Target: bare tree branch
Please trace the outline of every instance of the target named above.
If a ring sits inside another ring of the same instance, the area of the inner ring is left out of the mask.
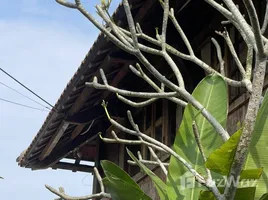
[[[151,147],[158,150],[159,151],[166,153],[167,153],[164,149],[149,142],[147,142],[143,140],[134,140],[120,139],[113,130],[111,133],[114,139],[108,138],[103,138],[100,134],[100,138],[106,143],[119,143],[131,145],[141,145],[143,144],[149,147]]]
[[[238,68],[241,74],[243,79],[245,79],[246,75],[245,69],[244,68],[242,64],[239,59],[232,42],[228,32],[225,28],[225,31],[221,32],[216,31],[216,33],[224,38],[231,53]]]
[[[266,0],[266,8],[264,18],[263,24],[261,29],[261,33],[264,34],[267,28],[268,22],[268,0]]]
[[[168,173],[168,172],[165,166],[162,162],[158,157],[154,151],[151,147],[148,147],[149,150],[152,156],[157,162],[165,175],[166,177]]]
[[[118,99],[125,103],[126,104],[131,106],[134,107],[138,108],[147,106],[151,104],[157,100],[159,99],[157,98],[152,98],[148,100],[140,102],[135,102],[128,99],[118,94],[117,95]]]
[[[220,66],[220,73],[224,76],[225,76],[225,72],[224,65],[225,64],[223,59],[222,57],[222,53],[221,48],[218,42],[213,38],[211,38],[211,40],[214,45],[216,49],[218,59]]]
[[[131,71],[136,75],[141,78],[145,80],[148,84],[158,92],[164,91],[163,90],[163,89],[157,86],[143,71],[139,64],[137,62],[137,66],[138,70],[134,67],[131,64],[130,67]],[[184,107],[187,105],[187,102],[184,101],[178,98],[174,97],[167,97],[169,98],[165,98],[175,103]]]
[[[262,35],[258,18],[256,10],[252,1],[253,0],[243,0],[245,6],[247,10],[248,14],[251,24],[255,38],[254,43],[251,45],[256,45],[257,47],[257,52],[258,52],[260,56],[265,56],[264,47],[262,36]],[[243,25],[245,26],[248,24],[246,23]]]
[[[56,2],[66,7],[74,9],[77,9],[77,5],[73,3],[67,2],[64,0],[56,0]]]
[[[210,187],[206,185],[206,182],[203,176],[198,173],[191,165],[190,163],[189,163],[184,159],[180,156],[173,150],[169,147],[153,138],[139,131],[137,125],[135,124],[130,111],[128,111],[128,114],[129,120],[133,127],[136,127],[137,130],[132,130],[120,124],[108,116],[108,118],[111,124],[121,131],[131,135],[134,135],[143,139],[148,142],[160,147],[176,158],[179,161],[190,171],[199,183],[208,187]],[[108,114],[107,107],[105,107],[106,111]]]
[[[229,180],[236,180],[233,182],[231,181],[229,186],[225,188],[224,195],[226,199],[231,200],[234,198],[236,190],[236,185],[233,183],[238,180],[243,166],[247,156],[249,145],[251,140],[254,127],[257,114],[259,107],[260,101],[262,94],[267,60],[261,56],[256,58],[255,68],[256,70],[253,77],[253,88],[254,88],[250,97],[248,108],[245,118],[244,123],[242,134],[237,148],[235,156],[229,176]]]
[[[106,198],[111,199],[111,195],[107,193],[104,192],[104,188],[103,184],[102,179],[96,167],[95,169],[94,167],[94,171],[101,188],[101,192],[96,194],[89,195],[77,197],[74,197],[67,195],[64,193],[60,191],[58,191],[52,187],[51,186],[45,185],[45,186],[48,190],[61,198],[65,200],[85,200],[97,198]]]
[[[251,47],[249,44],[247,53],[246,66],[246,76],[248,80],[251,80],[252,74],[253,57],[253,50],[252,45]]]
[[[149,165],[160,166],[158,162],[149,160],[140,160],[140,162],[146,165]],[[131,160],[126,161],[128,162],[128,164],[132,165],[137,166],[137,163]],[[166,167],[170,166],[169,165],[169,163],[161,163]]]
[[[207,159],[202,146],[199,132],[198,128],[195,121],[194,120],[192,124],[193,130],[193,134],[194,132],[195,139],[197,143],[197,145],[199,149],[201,155],[205,163]],[[212,176],[210,171],[209,169],[205,167],[207,173],[208,179],[212,180]]]
[[[117,88],[109,85],[108,84],[105,77],[102,79],[104,83],[105,84],[102,84],[98,83],[97,77],[94,77],[93,82],[87,82],[86,85],[92,87],[96,88],[94,89],[99,89],[111,91],[111,92],[120,94],[120,95],[133,97],[148,98],[158,98],[173,97],[177,96],[177,93],[175,92],[161,92],[157,93],[149,92],[137,92],[120,89]],[[101,68],[100,70],[101,74],[104,74],[103,70]]]
[[[217,55],[220,65],[220,73],[197,57],[195,55],[189,40],[180,26],[174,14],[174,10],[169,8],[169,0],[161,0],[160,2],[164,11],[161,36],[157,30],[156,39],[144,34],[139,24],[135,25],[128,0],[123,0],[123,4],[128,22],[129,31],[126,30],[116,25],[111,18],[105,7],[97,6],[98,13],[105,22],[107,26],[103,26],[88,13],[81,4],[80,0],[75,0],[75,4],[62,0],[55,0],[62,5],[79,10],[82,14],[107,36],[116,46],[131,54],[136,56],[140,62],[160,83],[161,87],[157,84],[145,74],[139,65],[135,67],[129,66],[132,72],[147,82],[156,92],[137,92],[119,89],[108,84],[105,74],[101,69],[100,72],[103,84],[99,83],[96,76],[92,83],[87,83],[87,85],[117,93],[118,99],[134,107],[146,106],[160,98],[164,98],[174,102],[180,105],[185,106],[189,103],[199,110],[219,134],[225,142],[229,137],[228,133],[221,125],[184,87],[184,80],[178,67],[170,55],[195,63],[208,73],[214,73],[220,76],[230,85],[236,87],[246,87],[250,94],[250,98],[244,124],[243,130],[230,174],[229,179],[233,178],[238,180],[243,165],[245,161],[255,122],[261,96],[265,73],[268,54],[268,39],[262,35],[266,30],[268,22],[268,1],[267,1],[265,18],[261,29],[258,19],[257,13],[252,0],[243,0],[245,6],[250,20],[250,24],[248,24],[243,15],[235,4],[233,0],[223,0],[225,5],[221,5],[214,0],[204,0],[224,16],[228,21],[224,23],[230,23],[234,25],[243,38],[248,48],[246,66],[243,66],[229,36],[228,32],[219,33],[225,40],[228,46],[236,64],[242,76],[242,80],[233,80],[225,76],[224,69],[224,63],[221,48],[217,41],[212,38],[212,41],[217,51]],[[130,112],[128,112],[128,117],[133,129],[128,128],[111,119],[104,102],[105,111],[111,124],[120,130],[129,134],[137,136],[140,140],[125,140],[118,138],[116,134],[112,132],[114,139],[102,138],[108,142],[113,142],[129,144],[143,144],[148,147],[156,161],[144,161],[139,153],[139,159],[144,163],[149,162],[161,167],[166,175],[166,164],[162,163],[153,150],[154,149],[165,152],[173,156],[185,166],[195,177],[198,183],[206,186],[214,195],[216,199],[225,200],[233,200],[236,189],[236,185],[229,185],[225,187],[224,195],[220,194],[212,178],[209,170],[207,170],[208,178],[206,179],[193,168],[192,165],[171,149],[171,148],[141,132],[138,126],[134,121]],[[174,73],[178,83],[174,84],[159,72],[146,57],[144,53],[160,56],[164,58]],[[181,52],[166,43],[167,35],[167,27],[169,18],[170,19],[183,41],[190,55]],[[206,160],[200,139],[198,128],[194,121],[193,126],[196,142],[204,160]],[[149,99],[141,102],[136,102],[125,97],[135,97]],[[139,39],[145,40],[156,46],[155,48],[139,43]],[[256,58],[253,77],[252,79],[253,59],[254,55]],[[165,92],[164,87],[170,88],[171,92]],[[104,186],[101,194],[104,193]]]

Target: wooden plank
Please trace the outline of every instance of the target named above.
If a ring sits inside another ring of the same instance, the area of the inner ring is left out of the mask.
[[[75,102],[70,110],[69,109],[68,115],[72,115],[74,114],[82,108],[84,104],[90,97],[90,96],[95,89],[92,87],[85,87],[78,98]],[[111,57],[108,55],[101,64],[99,68],[97,69],[100,69],[101,67],[104,71],[109,67],[109,63],[111,62]],[[100,76],[99,70],[98,70],[94,73],[93,77],[96,76],[99,80]]]
[[[94,167],[92,166],[77,164],[79,165],[70,163],[63,162],[59,162],[55,164],[52,168],[53,169],[60,169],[67,170],[78,171],[82,172],[93,173],[94,169]]]
[[[164,144],[168,145],[169,138],[170,136],[168,135],[169,131],[168,131],[169,129],[168,124],[169,118],[168,107],[168,103],[169,103],[165,98],[163,101],[163,124],[162,128],[163,132],[162,137],[164,136],[163,140]]]
[[[100,117],[105,114],[103,107],[100,105],[93,107],[91,109],[83,110],[85,111],[80,111],[77,113],[71,116],[68,116],[65,120],[71,124],[86,124],[95,119]]]
[[[95,89],[89,87],[85,87],[75,102],[72,106],[68,113],[69,116],[74,114],[82,108],[84,104],[90,97],[90,96]],[[68,125],[66,126],[61,125],[58,130],[60,131],[53,135],[53,136],[50,141],[44,149],[39,157],[40,160],[42,160],[48,156],[52,151],[60,139],[64,132],[68,127]],[[107,55],[104,60],[97,69],[101,68],[105,71],[109,66],[110,63],[113,62],[120,63],[125,61],[117,58],[113,59],[108,55]],[[143,11],[147,9],[148,9],[152,6],[155,1],[156,0],[148,0],[150,1],[146,2],[146,6],[141,8],[135,18],[138,22],[139,21],[145,16],[146,12]],[[100,74],[98,69],[93,75],[93,77],[96,76],[98,77],[96,78],[100,78]],[[79,129],[81,129],[81,127],[77,128],[77,132],[73,134],[75,135],[79,135],[78,130]],[[108,96],[108,93],[104,94]],[[59,130],[64,130],[63,132]]]
[[[78,144],[74,145],[77,147],[75,148],[70,146],[70,144],[68,147],[67,145],[65,149],[60,149],[59,152],[51,157],[47,157],[44,161],[44,163],[40,163],[40,165],[38,165],[37,164],[36,169],[40,169],[40,168],[44,169],[47,168],[52,167],[62,159],[67,157],[75,150],[73,149],[78,149],[82,147],[87,144],[88,144],[93,141],[100,136],[97,134],[93,136],[89,138],[84,141],[84,139],[78,141]]]
[[[142,20],[146,15],[147,14],[148,14],[150,9],[151,9],[153,5],[156,1],[157,0],[147,0],[144,4],[139,10],[135,17],[134,18],[136,22],[138,22],[142,21]]]
[[[95,165],[95,166],[98,170],[100,166],[100,148],[101,150],[100,145],[100,139],[99,136],[96,140],[96,150]],[[100,187],[96,176],[95,173],[93,177],[93,181],[92,194],[94,194],[100,192]]]
[[[68,122],[64,121],[63,121],[59,127],[56,132],[56,134],[54,134],[46,146],[43,150],[39,157],[39,160],[43,161],[45,157],[46,158],[52,151],[64,133],[67,128],[68,128],[69,124]]]
[[[39,160],[44,160],[52,151],[60,139],[64,132],[68,127],[63,126],[63,125],[64,124],[60,125],[58,130],[57,130],[56,134],[54,134],[50,141],[44,149],[39,157]],[[84,104],[90,97],[91,93],[95,90],[94,88],[86,87],[85,87],[82,92],[79,96],[75,102],[72,106],[68,113],[68,116],[74,115],[77,112],[82,108]],[[108,68],[109,64],[111,61],[111,57],[108,55],[102,63],[100,67],[101,68],[105,69]],[[99,78],[100,76],[99,71],[96,71],[93,76],[97,76]],[[78,131],[76,134],[79,135]],[[59,130],[64,130],[63,132]]]
[[[71,140],[72,140],[78,136],[84,128],[86,125],[87,124],[80,124],[79,126],[78,124],[71,134]]]

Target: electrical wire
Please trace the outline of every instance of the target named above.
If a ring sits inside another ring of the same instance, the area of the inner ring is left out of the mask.
[[[36,93],[22,83],[18,80],[15,78],[10,74],[1,68],[0,69],[0,70],[8,76],[19,84],[27,90],[33,94],[48,105],[54,109],[55,109],[54,106],[47,101]]]
[[[44,109],[43,109],[30,106],[19,103],[12,101],[6,99],[0,98],[0,100],[8,103],[16,105],[27,108],[41,111],[49,111]]]
[[[15,89],[5,84],[0,81],[0,84],[15,92],[28,99],[45,108],[49,110],[52,110],[50,108],[46,106],[31,98],[27,96]]]

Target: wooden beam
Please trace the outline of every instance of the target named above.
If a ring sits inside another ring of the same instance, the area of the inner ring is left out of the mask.
[[[40,160],[44,160],[52,151],[64,133],[64,132],[68,127],[69,123],[63,122],[63,124],[62,124],[46,146],[39,157]],[[79,111],[83,106],[86,101],[90,98],[90,96],[95,89],[89,87],[85,87],[75,102],[72,106],[68,113],[68,116],[73,115]],[[156,0],[148,0],[145,4],[139,11],[135,17],[135,20],[138,21],[142,20],[145,15],[147,14],[146,10],[150,9],[155,1]],[[113,59],[108,55],[107,55],[104,60],[97,69],[102,68],[104,71],[109,68],[111,62],[116,62],[116,63],[120,62],[124,62],[124,60],[120,59]],[[98,77],[96,78],[100,78],[100,74],[98,69],[94,74],[93,77],[96,76]],[[109,95],[109,93],[106,93],[105,96]],[[80,133],[76,133],[74,134],[78,134]],[[78,128],[81,129],[81,128],[82,127]]]
[[[152,8],[153,4],[157,1],[155,0],[147,0],[144,4],[139,10],[135,17],[135,20],[136,22],[140,22],[146,15],[146,14],[150,13],[147,11],[151,10],[149,9]]]
[[[90,96],[95,89],[92,87],[85,87],[78,98],[75,102],[70,110],[69,109],[68,115],[70,115],[70,116],[74,114],[82,108],[84,104],[90,97]],[[109,63],[110,63],[112,58],[108,55],[101,64],[97,69],[102,68],[105,72],[108,67],[109,67]],[[95,75],[98,79],[100,78],[100,74],[98,69],[93,75],[93,78]]]
[[[44,149],[39,157],[39,160],[44,160],[52,151],[60,139],[64,132],[68,127],[68,124],[66,127],[65,124],[66,122],[60,125],[57,131],[53,136],[50,141]],[[68,116],[71,116],[78,112],[83,106],[85,102],[89,99],[91,94],[94,90],[94,88],[86,87],[85,87],[80,95],[72,106],[68,113]],[[102,63],[100,67],[100,68],[107,69],[111,61],[111,57],[108,55]],[[99,78],[100,76],[100,74],[98,70],[94,73],[93,77],[96,76]],[[59,130],[64,130],[63,132]],[[80,133],[75,133],[78,134]]]
[[[69,123],[65,121],[63,121],[59,127],[56,132],[56,134],[54,134],[46,146],[43,150],[39,157],[39,161],[40,159],[41,161],[49,155],[52,151],[64,133],[68,127],[69,125]]]
[[[85,165],[79,164],[75,164],[63,162],[59,162],[55,164],[52,168],[52,169],[56,169],[71,170],[76,172],[77,171],[91,173],[93,173],[94,169],[94,167],[92,166]]]
[[[95,165],[95,166],[98,170],[100,166],[100,148],[101,150],[100,145],[100,138],[97,138],[96,141],[96,150]],[[93,180],[92,194],[100,192],[100,186],[99,186],[97,178],[95,174],[94,173]]]
[[[100,105],[93,107],[90,109],[84,110],[86,111],[79,112],[71,116],[68,116],[66,119],[66,121],[72,124],[86,124],[91,121],[105,114],[103,107]]]
[[[72,140],[78,136],[84,128],[86,125],[87,124],[80,124],[79,126],[78,124],[71,134],[71,140]]]
[[[55,154],[50,156],[52,157],[47,157],[44,161],[41,166],[37,166],[37,167],[42,168],[47,168],[52,167],[62,159],[68,157],[72,152],[75,148],[80,148],[87,144],[88,144],[93,141],[100,136],[97,134],[94,135],[88,138],[88,135],[84,135],[83,138],[79,138],[79,141],[75,141],[73,145],[76,147],[74,147],[70,146],[70,145],[65,148],[66,149],[62,149],[58,152],[56,153],[52,153]],[[88,139],[85,139],[86,138]]]

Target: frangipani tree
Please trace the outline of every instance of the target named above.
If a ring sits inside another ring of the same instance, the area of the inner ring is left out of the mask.
[[[219,72],[197,57],[188,39],[176,18],[168,0],[159,0],[163,10],[162,30],[156,33],[155,38],[145,34],[139,24],[134,22],[128,0],[123,0],[123,4],[128,23],[128,29],[124,29],[116,24],[111,18],[108,11],[111,1],[102,0],[100,5],[96,6],[97,12],[105,24],[98,22],[83,6],[80,0],[70,1],[56,0],[59,4],[79,11],[104,34],[110,40],[118,47],[130,54],[134,55],[140,61],[135,66],[129,65],[131,71],[150,85],[156,92],[137,92],[125,90],[111,86],[107,81],[104,71],[100,69],[102,83],[98,82],[96,76],[92,82],[86,83],[87,86],[102,90],[107,90],[117,94],[118,99],[132,106],[139,107],[149,105],[158,99],[163,98],[185,107],[182,122],[179,128],[172,148],[141,132],[134,120],[129,110],[127,114],[133,129],[125,127],[114,120],[109,116],[107,105],[104,101],[103,106],[112,125],[124,132],[131,135],[137,136],[137,140],[128,140],[120,138],[112,131],[113,139],[102,137],[103,142],[122,143],[132,145],[138,145],[142,144],[147,146],[154,160],[150,161],[144,160],[138,152],[138,159],[127,149],[128,154],[133,159],[129,163],[137,165],[151,178],[155,185],[161,200],[187,199],[215,199],[219,200],[246,199],[268,199],[268,181],[267,177],[268,171],[268,156],[261,152],[268,146],[268,94],[262,97],[268,52],[268,40],[264,35],[268,22],[268,9],[266,9],[264,22],[260,22],[252,0],[242,0],[247,12],[248,23],[233,0],[223,0],[222,4],[212,0],[203,0],[226,18],[225,24],[232,24],[241,35],[247,47],[247,55],[246,64],[243,65],[226,29],[216,33],[223,37],[240,72],[242,80],[233,80],[225,74],[225,64],[223,60],[222,48],[214,38],[210,38],[216,49],[220,67]],[[108,161],[102,161],[102,167],[104,171],[105,177],[101,177],[95,168],[95,173],[100,185],[101,193],[80,197],[71,197],[48,186],[49,190],[63,199],[86,199],[99,198],[124,199],[150,199],[130,177],[116,165]],[[241,127],[235,134],[226,132],[227,123],[228,101],[227,85],[234,87],[245,87],[250,96],[246,115]],[[174,60],[174,56],[194,63],[210,74],[202,80],[191,95],[185,88],[184,78]],[[172,70],[176,78],[176,84],[170,81],[155,68],[146,57],[145,55],[151,54],[164,59]],[[181,52],[167,43],[167,32],[168,20],[172,23],[188,50],[188,54]],[[158,165],[166,176],[165,183],[145,166],[146,163]],[[154,151],[160,151],[171,156],[169,163],[163,163]],[[225,185],[219,185],[215,181],[219,176],[225,180]],[[158,48],[154,48],[142,44],[139,40],[145,40]],[[144,68],[155,77],[158,82],[153,81],[145,72]],[[127,98],[133,97],[145,100],[136,102]],[[187,188],[182,180],[187,181]],[[247,185],[243,184],[247,180]]]

